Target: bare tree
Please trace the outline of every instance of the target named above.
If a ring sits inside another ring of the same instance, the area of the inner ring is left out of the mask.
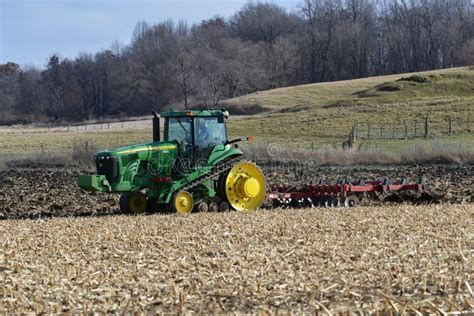
[[[77,58],[70,60],[53,55],[44,69],[22,68],[12,62],[0,66],[0,114],[5,121],[27,116],[59,120],[82,120],[110,115],[137,115],[171,106],[190,107],[200,103],[211,107],[218,106],[222,99],[238,96],[260,90],[292,85],[457,66],[472,63],[472,41],[474,37],[474,7],[471,0],[301,0],[298,10],[291,12],[273,3],[249,2],[228,19],[219,16],[190,26],[183,22],[176,24],[171,21],[149,24],[144,21],[137,23],[129,45],[113,44],[111,48],[94,54],[80,54]]]
[[[93,106],[93,81],[95,65],[94,61],[92,56],[84,53],[81,53],[75,61],[73,67],[74,71],[74,75],[79,86],[82,102],[82,107],[81,116],[83,120],[88,120],[90,116],[90,112]]]

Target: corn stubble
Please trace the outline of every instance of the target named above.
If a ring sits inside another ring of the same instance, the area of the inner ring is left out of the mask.
[[[174,215],[114,216],[41,220],[9,220],[0,222],[0,311],[45,313],[94,311],[101,312],[127,312],[136,311],[186,313],[303,312],[337,313],[363,311],[369,313],[384,312],[388,313],[419,312],[436,313],[474,310],[473,284],[474,204],[454,205],[368,207],[347,209],[285,210],[259,211],[252,213],[204,213],[181,216]]]

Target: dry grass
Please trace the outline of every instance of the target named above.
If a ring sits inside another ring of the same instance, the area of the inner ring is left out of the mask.
[[[151,127],[148,129],[131,129],[109,130],[90,132],[67,132],[63,131],[49,132],[40,128],[30,128],[10,130],[0,130],[0,154],[34,154],[51,153],[56,154],[74,150],[75,146],[84,146],[93,144],[100,149],[105,149],[151,141]]]
[[[86,147],[84,144],[72,144],[71,149],[63,150],[59,150],[55,152],[26,153],[24,154],[7,156],[0,160],[0,170],[7,168],[35,168],[68,167],[76,167],[85,168],[90,170],[94,169],[95,165],[93,158],[93,156],[98,150],[97,145],[88,143]]]
[[[410,146],[406,146],[402,151],[388,150],[385,148],[358,148],[354,147],[348,150],[338,149],[318,149],[314,151],[303,149],[288,148],[277,143],[243,145],[243,149],[248,158],[262,163],[269,162],[278,163],[287,162],[310,166],[327,165],[337,166],[346,165],[401,165],[438,163],[445,164],[474,164],[474,148],[469,146],[465,146],[461,143],[453,143],[441,141],[428,142],[415,142]]]
[[[460,311],[474,311],[473,282],[474,205],[402,206],[395,207],[335,209],[258,211],[250,214],[234,213],[204,213],[187,216],[163,215],[9,221],[0,221],[0,302],[0,313],[14,313],[109,312],[113,313],[137,311],[183,313],[197,313],[318,312],[330,311],[334,313],[363,311],[367,313],[437,313]]]
[[[269,163],[274,163],[278,164],[285,163],[310,166],[337,166],[346,165],[375,166],[425,164],[435,163],[442,164],[474,164],[474,149],[461,143],[439,141],[425,142],[414,143],[400,151],[390,150],[386,148],[361,147],[348,150],[329,148],[318,149],[314,150],[290,148],[275,143],[265,144],[260,143],[252,144],[244,144],[242,148],[247,158],[262,164]],[[92,156],[100,149],[96,144],[88,142],[87,148],[84,144],[72,144],[70,149],[62,150],[19,154],[0,157],[0,170],[8,168],[39,168],[62,167],[77,167],[94,170],[95,166]]]

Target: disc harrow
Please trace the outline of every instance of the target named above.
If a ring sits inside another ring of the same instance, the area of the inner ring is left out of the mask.
[[[352,181],[344,180],[339,180],[335,183],[327,184],[322,180],[315,184],[311,182],[307,184],[298,186],[291,186],[279,184],[271,186],[269,191],[266,195],[266,201],[272,204],[272,207],[352,207],[357,205],[364,201],[372,199],[381,200],[385,197],[395,192],[406,191],[416,192],[420,194],[425,191],[425,182],[424,178],[419,179],[417,183],[410,183],[404,178],[397,181],[391,181],[387,179],[375,180],[356,180]]]

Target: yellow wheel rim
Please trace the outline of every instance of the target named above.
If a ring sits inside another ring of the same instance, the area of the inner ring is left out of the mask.
[[[177,212],[183,214],[190,213],[192,210],[194,206],[193,196],[188,192],[184,191],[179,191],[176,195],[174,199],[174,206]]]
[[[134,192],[130,195],[129,200],[129,206],[130,210],[134,213],[141,213],[145,212],[147,203],[146,197],[143,193],[139,192]]]
[[[253,163],[249,162],[241,162],[232,168],[227,176],[225,183],[226,196],[231,206],[238,211],[251,211],[257,209],[263,203],[265,196],[265,179],[259,167]]]

